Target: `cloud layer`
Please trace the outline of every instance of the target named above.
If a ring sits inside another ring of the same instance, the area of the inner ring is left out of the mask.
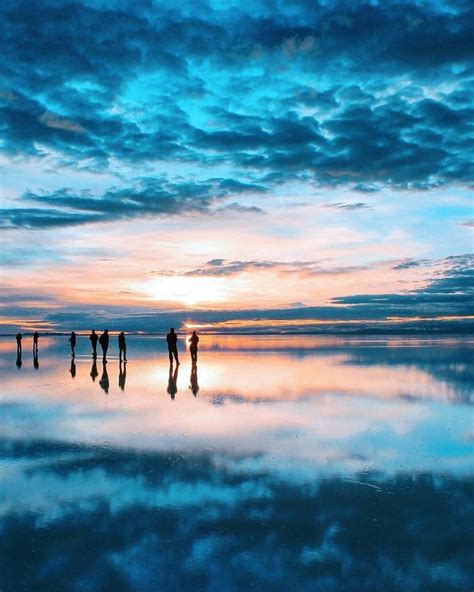
[[[215,3],[199,2],[170,3],[76,2],[5,2],[1,5],[3,73],[7,85],[1,94],[2,150],[8,158],[33,158],[64,169],[110,173],[122,181],[120,190],[97,195],[94,188],[79,197],[59,184],[51,195],[46,187],[32,187],[23,195],[21,208],[47,191],[41,201],[47,215],[33,209],[30,215],[15,208],[8,216],[8,225],[36,227],[96,222],[110,199],[112,216],[122,209],[130,216],[171,214],[201,205],[204,185],[213,185],[213,167],[223,167],[227,171],[218,188],[238,197],[242,190],[262,192],[295,180],[326,187],[351,187],[360,192],[373,192],[385,187],[425,189],[453,184],[472,185],[473,97],[474,14],[471,3],[458,1],[359,3],[280,2],[255,1],[245,6],[231,2]],[[168,192],[137,190],[137,185],[160,184],[153,170],[167,164],[171,171],[178,166],[188,168],[187,192],[172,175],[180,207],[170,204]],[[220,195],[209,188],[204,191],[206,200]],[[147,167],[151,167],[151,181],[144,181]]]

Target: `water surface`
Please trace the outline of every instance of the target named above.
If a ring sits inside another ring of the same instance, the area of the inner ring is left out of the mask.
[[[113,336],[107,364],[92,359],[86,337],[79,338],[76,358],[70,359],[66,337],[42,338],[36,364],[25,338],[20,368],[12,339],[0,340],[1,406],[0,590],[289,590],[458,590],[471,588],[473,502],[472,340],[452,338],[348,338],[301,336],[203,336],[197,367],[192,367],[182,339],[181,365],[170,370],[163,337],[128,337],[128,364],[119,364]]]

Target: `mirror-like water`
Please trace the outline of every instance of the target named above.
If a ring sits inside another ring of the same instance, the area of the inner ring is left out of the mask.
[[[163,337],[128,337],[128,364],[118,362],[114,336],[106,365],[91,358],[86,337],[79,338],[76,358],[70,359],[66,337],[42,338],[36,363],[25,338],[21,365],[16,357],[14,340],[0,339],[1,396],[0,590],[289,590],[452,590],[469,589],[473,504],[472,340],[464,339],[369,338],[209,336],[201,339],[198,363],[194,368],[182,340],[181,365],[170,370]]]

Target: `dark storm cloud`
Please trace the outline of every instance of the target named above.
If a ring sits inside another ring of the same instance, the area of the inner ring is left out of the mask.
[[[10,1],[1,3],[2,73],[7,85],[1,95],[3,148],[8,154],[44,156],[46,150],[53,151],[64,167],[109,170],[111,158],[119,164],[164,160],[204,166],[222,162],[239,170],[239,180],[229,180],[229,192],[240,193],[240,184],[260,186],[253,181],[256,172],[278,185],[298,178],[329,186],[348,186],[362,192],[372,192],[384,187],[425,189],[454,183],[471,184],[474,177],[473,148],[472,62],[474,55],[474,7],[468,2],[410,2],[358,3],[281,2],[257,1],[248,5],[210,5],[206,2],[161,3]],[[130,215],[141,215],[145,206],[130,210]],[[449,91],[436,90],[440,79]],[[149,214],[157,214],[152,204]]]

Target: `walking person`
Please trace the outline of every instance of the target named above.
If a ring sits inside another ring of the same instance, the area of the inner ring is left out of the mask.
[[[168,345],[168,349],[170,364],[171,366],[173,363],[173,356],[178,366],[180,364],[178,356],[177,341],[178,337],[173,327],[171,327],[169,332],[166,337],[167,345]]]
[[[89,337],[89,339],[91,343],[93,351],[93,358],[96,358],[97,356],[97,343],[99,339],[99,338],[96,333],[95,330],[92,330],[91,334]]]
[[[76,334],[73,330],[68,341],[70,342],[71,352],[72,357],[75,357],[76,338]]]
[[[33,336],[33,351],[34,357],[37,357],[38,355],[38,349],[39,335],[38,331],[36,331]]]
[[[192,363],[195,364],[197,363],[197,353],[198,349],[199,337],[196,331],[193,331],[192,335],[189,339],[190,347],[190,351]]]
[[[123,358],[125,362],[127,361],[126,352],[126,341],[124,332],[122,331],[118,336],[119,356],[119,360],[121,363],[122,359],[122,352],[123,354]]]
[[[102,334],[99,339],[99,342],[101,346],[103,354],[103,358],[105,361],[107,353],[109,345],[109,336],[107,328]]]

